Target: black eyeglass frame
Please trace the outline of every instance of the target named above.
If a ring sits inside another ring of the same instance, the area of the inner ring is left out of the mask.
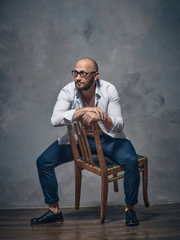
[[[97,72],[98,71],[89,72],[85,72],[83,71],[79,72],[75,70],[72,70],[71,72],[74,78],[78,76],[79,74],[82,78],[86,78],[84,79],[88,78],[88,74],[91,74],[89,76],[92,74]],[[84,74],[86,75],[83,75]]]

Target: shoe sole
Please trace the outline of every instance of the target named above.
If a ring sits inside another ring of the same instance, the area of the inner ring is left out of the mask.
[[[58,222],[62,222],[65,220],[63,219],[60,219],[53,221],[39,222],[41,223],[37,222],[32,223],[34,222],[29,222],[33,225],[38,225],[52,223]]]
[[[133,223],[129,223],[125,225],[130,227],[133,226],[138,226],[139,224],[140,223],[137,224]]]

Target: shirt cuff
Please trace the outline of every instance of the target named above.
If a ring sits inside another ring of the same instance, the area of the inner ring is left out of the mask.
[[[118,120],[116,117],[112,117],[111,115],[110,119],[111,118],[113,126],[111,130],[109,131],[112,132],[117,131],[118,132],[122,131],[124,124],[123,125],[123,120],[118,118]]]
[[[66,111],[64,114],[64,122],[67,123],[72,123],[72,119],[74,114],[76,110],[77,109],[71,109],[73,110]]]

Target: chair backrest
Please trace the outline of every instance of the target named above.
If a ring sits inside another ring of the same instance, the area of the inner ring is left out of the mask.
[[[81,152],[81,154],[79,152],[76,142],[72,125],[67,125],[68,130],[71,144],[74,160],[76,161],[81,158],[81,160],[82,160],[89,165],[90,165],[93,167],[95,166],[92,154],[90,148],[86,132],[83,123],[80,121],[75,122],[77,123],[73,123],[79,145]],[[98,159],[100,167],[102,170],[106,170],[107,168],[104,157],[103,151],[102,149],[100,140],[97,127],[97,123],[92,123],[92,125],[91,125],[94,137],[94,139],[96,147]]]

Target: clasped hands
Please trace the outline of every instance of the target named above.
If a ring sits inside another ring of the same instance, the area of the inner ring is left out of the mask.
[[[82,120],[84,124],[90,126],[92,122],[102,121],[106,121],[108,117],[106,113],[101,108],[97,107],[87,107],[86,110],[87,110],[82,117]]]

